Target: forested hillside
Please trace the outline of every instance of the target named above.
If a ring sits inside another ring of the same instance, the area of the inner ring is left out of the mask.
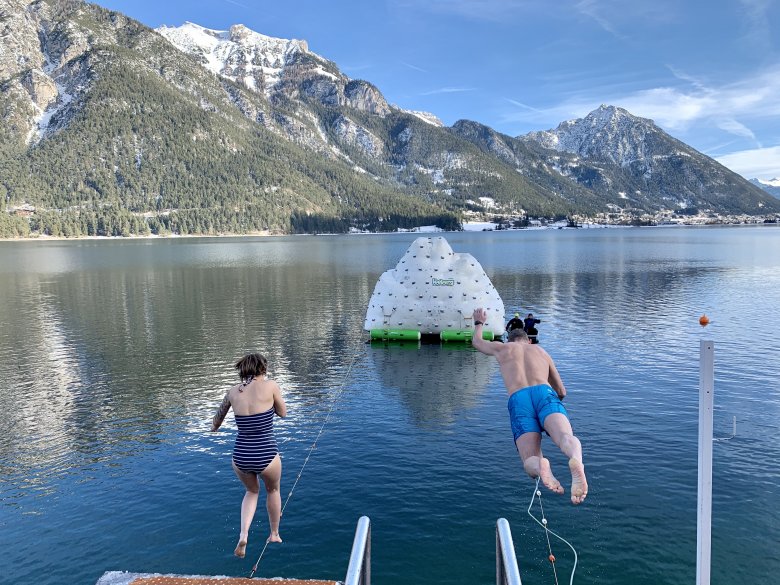
[[[562,217],[621,208],[643,211],[693,208],[718,212],[761,214],[780,211],[779,201],[700,153],[671,138],[652,123],[615,108],[601,108],[582,121],[567,122],[554,131],[512,138],[476,122],[462,121],[447,129],[431,115],[392,107],[370,82],[346,78],[335,64],[309,51],[305,42],[272,39],[239,26],[220,32],[191,25],[158,33],[118,13],[76,0],[0,0],[0,191],[6,210],[0,214],[0,238],[44,234],[70,236],[91,235],[343,232],[352,229],[379,231],[435,224],[445,229],[459,229],[464,211],[484,211],[481,201],[490,198],[494,211],[513,216]],[[230,56],[214,70],[214,56],[205,57],[210,43],[230,48]],[[635,153],[630,161],[614,153]],[[583,150],[579,145],[595,145],[600,149]]]

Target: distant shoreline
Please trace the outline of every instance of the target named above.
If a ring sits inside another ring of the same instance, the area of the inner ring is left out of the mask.
[[[559,226],[532,226],[521,228],[498,229],[486,227],[485,222],[478,222],[470,225],[464,223],[464,229],[459,232],[447,231],[427,226],[411,230],[388,232],[358,232],[336,233],[296,234],[274,233],[267,231],[239,234],[178,234],[162,235],[152,234],[148,235],[112,236],[76,236],[72,237],[43,235],[17,238],[0,238],[0,242],[51,242],[74,241],[122,241],[145,240],[164,240],[206,238],[218,239],[225,238],[242,238],[253,237],[268,238],[298,236],[320,236],[343,235],[358,236],[367,235],[416,234],[434,234],[472,232],[499,232],[561,230],[604,229],[633,228],[698,228],[778,226],[778,223],[724,223],[702,224],[665,224],[642,226],[637,226],[618,224],[584,224],[577,227]]]
[[[255,232],[257,233],[237,234],[187,234],[181,235],[177,234],[163,235],[152,234],[148,235],[112,236],[75,236],[71,237],[42,235],[16,238],[0,238],[0,242],[12,242],[49,241],[53,242],[66,241],[119,241],[142,240],[158,239],[163,240],[174,239],[207,238],[244,237],[278,237],[290,235],[305,235],[303,234],[281,234],[266,232]]]

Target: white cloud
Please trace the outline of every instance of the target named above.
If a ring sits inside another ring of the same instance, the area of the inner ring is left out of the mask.
[[[727,118],[716,121],[716,125],[721,129],[732,134],[742,137],[750,139],[758,143],[755,134],[748,128],[736,120]]]
[[[238,6],[247,9],[251,9],[251,7],[241,3],[235,0],[223,0],[224,2]]]
[[[406,67],[420,72],[427,73],[429,72],[427,70],[412,64],[408,63],[404,61],[400,61],[400,63]]]
[[[678,8],[675,3],[664,0],[633,0],[629,3],[622,0],[574,0],[573,7],[576,12],[596,22],[598,26],[618,39],[627,41],[636,30],[638,22],[644,25],[662,25],[676,19]]]
[[[421,93],[420,95],[426,96],[440,94],[455,93],[468,92],[473,91],[477,88],[450,87],[443,87],[436,89],[432,90]]]
[[[675,76],[691,83],[692,87],[658,87],[626,93],[615,91],[610,95],[590,95],[586,93],[545,108],[529,108],[523,105],[521,110],[504,115],[504,121],[543,124],[557,123],[561,120],[582,117],[603,103],[624,107],[635,115],[652,119],[668,131],[683,131],[695,124],[699,124],[723,130],[737,136],[756,139],[750,125],[780,117],[780,65],[774,65],[764,70],[732,83],[721,85],[706,85],[703,81],[687,78],[676,71]]]
[[[512,104],[527,110],[529,110],[533,112],[541,113],[541,110],[532,107],[528,105],[513,99],[509,98],[504,98],[506,101]]]
[[[616,36],[620,37],[620,36],[615,28],[608,19],[604,16],[602,11],[603,3],[596,0],[581,0],[575,3],[575,8],[582,14],[592,19],[606,31]]]
[[[773,147],[754,149],[736,152],[715,158],[716,160],[728,168],[748,179],[752,178],[769,179],[780,176],[780,146],[773,146]]]

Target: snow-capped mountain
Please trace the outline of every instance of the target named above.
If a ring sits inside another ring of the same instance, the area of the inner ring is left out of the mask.
[[[754,178],[749,181],[757,186],[776,198],[780,199],[780,178],[776,178],[769,180],[762,180]]]
[[[434,115],[428,112],[408,111],[388,104],[377,88],[365,81],[351,79],[340,71],[336,64],[309,50],[306,40],[292,40],[269,37],[238,24],[225,31],[209,29],[187,21],[180,27],[163,26],[155,29],[178,49],[194,57],[209,70],[270,98],[278,94],[294,99],[301,95],[313,98],[325,105],[344,105],[383,116],[393,109],[413,115],[432,125],[442,127],[443,123]]]
[[[333,66],[324,59],[309,51],[306,41],[281,39],[260,34],[240,24],[234,25],[227,31],[209,29],[187,21],[183,26],[175,27],[162,26],[155,30],[180,50],[194,56],[209,70],[269,96],[281,80],[284,69],[295,61],[295,56],[299,54],[311,56],[314,60],[319,61],[322,75],[334,77]]]
[[[252,229],[288,231],[338,230],[350,227],[378,229],[438,223],[454,226],[461,211],[492,201],[494,212],[548,216],[627,209],[649,211],[683,208],[757,214],[780,210],[780,202],[719,164],[669,136],[651,122],[608,105],[554,130],[513,138],[474,121],[461,121],[447,128],[434,115],[390,106],[378,88],[368,81],[349,79],[333,62],[310,51],[305,41],[270,38],[238,25],[220,32],[189,23],[155,31],[125,16],[79,0],[0,0],[0,189],[8,207],[47,210],[56,226],[65,213],[71,230],[138,233],[149,223],[155,229],[194,233],[221,233]]]
[[[624,207],[660,207],[670,209],[716,209],[732,207],[737,191],[753,198],[760,197],[756,191],[746,188],[746,181],[719,163],[669,135],[651,120],[635,116],[620,107],[603,105],[582,118],[564,122],[552,130],[531,133],[518,138],[527,144],[535,144],[550,152],[561,153],[554,167],[561,173],[593,188],[618,194]],[[774,206],[773,202],[761,201],[761,206]]]
[[[575,154],[584,158],[604,160],[623,166],[638,162],[650,165],[654,157],[677,154],[669,151],[669,136],[656,126],[652,120],[638,117],[619,107],[602,105],[583,118],[562,122],[555,130],[533,132],[521,138],[528,140],[532,140],[549,149]]]

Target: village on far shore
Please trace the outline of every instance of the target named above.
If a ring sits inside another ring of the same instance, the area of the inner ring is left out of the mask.
[[[590,215],[574,214],[564,217],[531,217],[521,209],[506,208],[488,197],[480,197],[477,201],[469,200],[470,208],[463,212],[462,231],[489,231],[555,229],[629,227],[745,225],[780,224],[780,213],[769,213],[765,215],[723,214],[714,211],[689,208],[676,210],[662,210],[652,213],[638,209],[608,204],[609,211]],[[255,236],[276,236],[289,234],[268,230],[234,234],[177,234],[179,233],[117,236],[90,236],[84,235],[65,237],[34,233],[22,238],[0,238],[5,239],[90,239],[184,237]],[[36,211],[36,207],[28,203],[7,208],[7,214],[30,218]],[[396,231],[402,233],[417,232],[446,232],[435,224],[407,229],[400,228]],[[357,234],[373,232],[352,228],[348,233]],[[135,214],[147,218],[149,213]]]

